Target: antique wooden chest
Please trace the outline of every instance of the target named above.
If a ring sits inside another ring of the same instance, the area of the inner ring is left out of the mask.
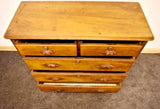
[[[10,38],[25,62],[31,70],[32,75],[38,83],[38,87],[43,91],[66,92],[118,92],[121,88],[121,84],[126,77],[128,71],[143,48],[148,41],[154,39],[151,31],[139,3],[133,2],[75,2],[51,1],[45,2],[31,1],[33,2],[26,1],[21,3],[5,34],[5,38],[9,39]]]

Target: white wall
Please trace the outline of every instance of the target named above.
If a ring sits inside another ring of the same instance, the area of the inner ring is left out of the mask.
[[[141,5],[147,19],[151,29],[155,38],[154,41],[149,41],[145,48],[160,48],[160,0],[86,0],[89,1],[120,1],[135,2],[140,2]],[[3,36],[13,16],[20,3],[23,0],[0,0],[0,46],[13,46],[11,42],[8,40],[3,38]],[[36,1],[45,1],[43,0],[33,0]],[[24,0],[27,1],[34,1],[32,0]],[[87,1],[85,0],[80,0],[83,1]],[[50,1],[52,0],[47,0]],[[67,0],[62,0],[65,1]]]

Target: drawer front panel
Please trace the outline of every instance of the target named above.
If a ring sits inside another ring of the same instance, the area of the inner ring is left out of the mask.
[[[121,85],[119,84],[90,84],[92,83],[88,84],[84,83],[83,84],[77,83],[39,83],[38,86],[42,91],[46,91],[61,92],[116,92],[120,90],[121,89]]]
[[[127,75],[125,74],[127,73],[88,73],[80,72],[82,73],[75,72],[77,73],[71,72],[73,73],[67,72],[68,73],[62,72],[32,72],[32,76],[38,81],[47,82],[55,82],[62,83],[60,82],[69,83],[73,82],[77,83],[75,82],[84,83],[118,83],[123,81]]]
[[[30,69],[35,70],[63,70],[74,71],[128,71],[134,61],[134,59],[120,59],[114,58],[116,59],[108,58],[69,58],[51,57],[23,57],[24,60],[30,68]]]
[[[31,56],[29,55],[38,56],[77,56],[77,47],[75,43],[57,43],[45,44],[41,43],[43,44],[39,43],[16,43],[15,45],[18,50],[19,51],[21,55],[26,55]]]
[[[117,44],[113,45],[113,44],[108,45],[110,44],[98,43],[81,43],[80,48],[81,46],[80,54],[81,52],[81,56],[137,56],[140,52],[142,48],[142,45],[134,44]]]

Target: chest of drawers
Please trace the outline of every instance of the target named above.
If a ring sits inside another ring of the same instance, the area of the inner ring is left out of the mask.
[[[26,2],[21,3],[5,34],[5,38],[10,39],[15,46],[25,62],[31,70],[32,75],[38,83],[38,87],[43,91],[64,92],[116,92],[120,90],[122,82],[126,77],[128,71],[145,45],[149,40],[153,40],[153,36],[141,8],[139,4],[134,2],[61,2],[36,2]]]

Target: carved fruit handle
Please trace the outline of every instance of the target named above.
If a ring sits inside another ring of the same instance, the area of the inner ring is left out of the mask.
[[[103,64],[101,65],[96,66],[97,68],[104,69],[111,69],[115,66],[107,64]]]
[[[107,50],[103,51],[102,54],[109,55],[111,56],[116,54],[116,51],[112,48],[114,47],[108,47]]]
[[[43,65],[46,67],[53,68],[59,67],[61,65],[54,63],[48,63]]]
[[[50,55],[56,53],[54,51],[50,50],[49,49],[49,48],[45,46],[44,48],[40,53],[44,54],[45,55]]]

